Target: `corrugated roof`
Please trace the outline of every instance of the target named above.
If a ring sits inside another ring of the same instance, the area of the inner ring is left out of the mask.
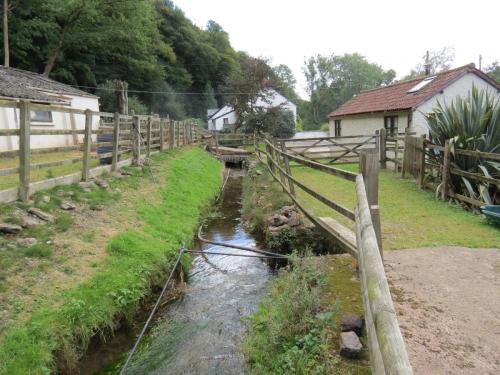
[[[428,84],[419,90],[413,93],[406,93],[413,87],[427,77],[420,77],[416,79],[401,82],[391,85],[360,92],[360,93],[328,115],[334,117],[364,113],[406,110],[413,108],[436,94],[465,74],[469,73],[473,73],[500,89],[500,85],[481,71],[475,68],[474,64],[469,64],[458,68],[432,75],[436,77]]]
[[[0,66],[0,96],[6,98],[25,99],[43,102],[57,103],[66,102],[62,99],[49,94],[79,96],[98,98],[96,96],[62,83],[55,81],[40,74],[13,68],[9,68]]]

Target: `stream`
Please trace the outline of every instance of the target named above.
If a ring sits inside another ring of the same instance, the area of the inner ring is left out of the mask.
[[[185,294],[160,314],[154,327],[145,339],[146,344],[136,354],[126,372],[127,375],[140,374],[243,374],[245,370],[245,362],[240,349],[241,339],[248,324],[244,318],[253,312],[264,294],[266,285],[271,275],[270,269],[266,263],[257,258],[214,255],[196,256],[193,261]],[[228,178],[218,205],[219,216],[210,220],[204,228],[203,236],[210,240],[235,244],[243,246],[256,246],[256,240],[244,229],[241,215],[242,183],[242,173],[237,170],[231,170],[232,177]],[[213,252],[250,254],[245,251],[196,242],[193,249]]]

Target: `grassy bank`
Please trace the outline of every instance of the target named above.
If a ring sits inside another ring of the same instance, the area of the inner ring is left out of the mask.
[[[166,270],[173,261],[182,242],[189,243],[199,219],[201,211],[215,195],[221,183],[221,164],[199,148],[189,148],[155,156],[153,163],[156,178],[160,180],[158,187],[147,195],[136,195],[124,215],[134,214],[133,226],[124,226],[105,243],[106,253],[95,271],[78,285],[55,294],[51,300],[38,301],[27,320],[21,324],[7,328],[0,343],[0,374],[50,374],[57,367],[71,368],[87,345],[90,338],[106,328],[112,328],[120,317],[133,315],[141,299],[150,292],[151,283],[156,279],[162,280]],[[132,179],[136,190],[141,190],[141,178]],[[93,235],[91,231],[83,236],[84,241],[93,242]]]
[[[488,224],[484,218],[466,211],[457,205],[444,202],[435,198],[432,192],[420,190],[414,180],[402,179],[391,170],[381,170],[379,181],[379,194],[384,248],[391,249],[444,246],[487,247],[500,247],[499,230]],[[318,192],[337,201],[350,209],[355,206],[355,189],[353,183],[325,173],[305,167],[296,166],[291,169],[294,176]],[[331,216],[352,227],[351,222],[297,188],[299,199],[303,202],[318,216]],[[354,164],[340,166],[345,169],[357,172],[358,166]]]
[[[328,256],[293,260],[291,268],[282,270],[273,281],[268,295],[261,303],[256,313],[250,317],[251,325],[243,344],[245,355],[250,366],[250,374],[340,374],[344,375],[355,374],[370,374],[366,350],[361,360],[353,361],[342,359],[338,354],[339,350],[340,318],[344,312],[362,313],[362,307],[359,292],[359,283],[353,277],[356,268],[352,266],[353,259],[342,256]]]

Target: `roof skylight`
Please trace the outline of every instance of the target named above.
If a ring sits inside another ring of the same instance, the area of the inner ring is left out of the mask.
[[[408,93],[412,93],[416,92],[420,90],[431,82],[437,77],[435,76],[430,76],[432,77],[428,77],[421,81],[416,85],[411,88],[411,89],[406,92]]]

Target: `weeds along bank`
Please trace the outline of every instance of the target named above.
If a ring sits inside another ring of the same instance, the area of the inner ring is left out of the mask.
[[[356,260],[348,255],[331,255],[313,256],[313,253],[329,254],[336,253],[338,249],[335,245],[328,242],[319,232],[312,229],[306,224],[297,228],[288,228],[277,234],[269,235],[267,229],[269,218],[283,207],[291,204],[290,200],[266,170],[266,165],[258,164],[250,170],[244,181],[243,207],[242,212],[248,227],[266,240],[268,247],[277,252],[294,253],[289,266],[280,270],[272,281],[267,295],[250,318],[250,327],[243,340],[243,349],[251,374],[323,374],[362,375],[370,373],[368,355],[366,344],[358,360],[349,360],[339,356],[342,315],[348,313],[363,315],[360,283],[357,277]]]
[[[107,329],[113,329],[122,317],[133,317],[142,298],[149,294],[153,284],[163,281],[183,242],[189,245],[201,214],[215,196],[222,182],[221,164],[199,148],[193,147],[153,156],[152,169],[159,185],[151,185],[151,178],[148,168],[140,173],[131,168],[132,178],[121,181],[109,180],[110,187],[119,186],[122,191],[113,198],[117,201],[101,212],[109,211],[110,217],[122,216],[129,219],[118,222],[117,229],[101,244],[96,238],[93,243],[92,232],[84,233],[82,238],[92,245],[103,247],[102,256],[91,264],[88,278],[83,277],[71,287],[63,286],[41,300],[34,294],[29,314],[22,319],[12,319],[12,325],[5,327],[0,334],[0,374],[47,374],[59,369],[70,370],[85,350],[90,339]],[[79,186],[73,186],[74,190],[72,197],[81,197],[90,194],[106,194],[81,192]],[[86,224],[90,229],[99,222],[98,210],[94,225],[90,214]],[[56,196],[59,191],[46,193]],[[69,191],[72,187],[65,187],[62,191]],[[58,250],[46,257],[54,257]],[[44,283],[43,272],[39,279]],[[56,240],[60,234],[53,234]],[[92,202],[92,197],[84,197]],[[53,215],[60,216],[55,210]],[[76,229],[69,227],[68,232]]]

